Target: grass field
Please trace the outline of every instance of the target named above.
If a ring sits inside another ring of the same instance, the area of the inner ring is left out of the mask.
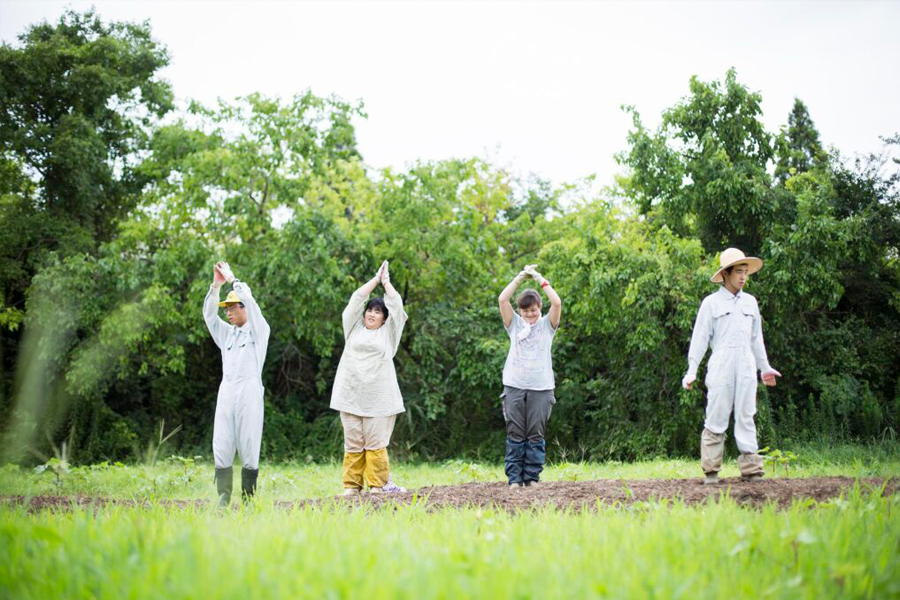
[[[0,473],[0,495],[74,494],[149,501],[139,507],[75,508],[62,511],[31,511],[9,504],[0,507],[0,598],[487,598],[662,598],[749,597],[796,598],[900,598],[900,495],[881,497],[862,486],[851,487],[843,497],[819,503],[800,499],[784,511],[772,505],[749,509],[728,500],[690,507],[677,500],[661,500],[578,512],[547,508],[515,513],[486,509],[427,510],[419,503],[375,509],[370,507],[276,508],[275,500],[322,497],[339,490],[338,465],[263,465],[259,497],[252,505],[219,513],[205,503],[187,508],[166,507],[154,500],[213,499],[212,466],[173,460],[152,466],[109,466],[79,469],[62,474],[58,485],[51,468],[41,474],[7,466]],[[888,477],[900,475],[900,452],[893,446],[802,448],[787,475],[797,477],[836,475]],[[655,460],[642,463],[560,464],[546,469],[546,480],[625,479],[697,477],[697,461]],[[395,465],[395,479],[407,487],[502,479],[502,467],[454,461],[437,465]],[[733,461],[724,475],[736,475]]]

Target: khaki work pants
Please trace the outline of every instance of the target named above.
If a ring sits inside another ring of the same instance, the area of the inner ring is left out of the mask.
[[[704,427],[701,437],[701,466],[705,474],[719,473],[722,465],[726,433],[717,434]],[[742,476],[749,476],[763,473],[763,459],[758,453],[746,453],[742,452],[739,456],[737,461]]]

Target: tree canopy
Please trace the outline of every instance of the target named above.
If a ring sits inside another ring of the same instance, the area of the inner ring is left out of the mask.
[[[815,438],[875,438],[896,431],[900,414],[900,214],[897,166],[877,156],[850,162],[824,150],[807,107],[798,99],[783,131],[771,133],[762,125],[762,95],[742,85],[733,69],[720,81],[690,80],[686,96],[665,112],[658,130],[648,131],[634,107],[617,186],[595,195],[588,187],[556,187],[537,178],[520,180],[486,161],[473,158],[418,162],[402,170],[371,170],[359,152],[353,122],[366,116],[362,105],[304,91],[287,100],[253,94],[211,107],[194,103],[168,120],[159,119],[173,108],[170,86],[156,76],[168,57],[145,24],[104,23],[95,13],[68,13],[57,23],[30,27],[16,47],[0,47],[0,270],[3,379],[0,418],[10,450],[68,436],[77,461],[132,458],[160,425],[184,427],[173,442],[192,452],[208,449],[221,363],[200,314],[215,260],[225,260],[252,288],[273,330],[264,375],[267,404],[262,456],[267,459],[326,459],[339,451],[340,426],[327,404],[343,341],[339,317],[352,291],[387,258],[410,317],[395,363],[407,411],[398,421],[394,451],[404,457],[500,456],[504,434],[498,399],[508,343],[496,306],[497,294],[525,263],[537,263],[564,300],[562,324],[553,346],[558,401],[549,433],[550,448],[596,459],[695,453],[704,407],[702,392],[680,389],[691,328],[721,249],[734,245],[766,261],[748,289],[760,300],[770,361],[786,375],[778,387],[760,392],[758,425],[764,444]]]

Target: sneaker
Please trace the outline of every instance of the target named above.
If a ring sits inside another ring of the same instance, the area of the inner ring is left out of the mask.
[[[510,483],[509,486],[509,490],[512,491],[520,491],[524,484],[520,483]]]
[[[367,491],[371,494],[379,494],[384,493],[384,491],[382,487],[370,487]]]
[[[530,488],[536,488],[541,487],[541,485],[539,481],[528,481],[524,482],[525,487]]]
[[[358,496],[360,492],[360,490],[356,488],[345,488],[341,494],[339,495],[344,496]]]
[[[719,482],[718,475],[716,472],[707,474],[703,483],[705,485],[717,485]]]
[[[395,484],[390,480],[381,488],[384,493],[402,493],[407,491],[407,489],[402,487]]]
[[[754,482],[759,481],[763,479],[763,474],[761,473],[757,473],[755,474],[748,475],[746,476],[742,476],[742,480],[746,482]]]

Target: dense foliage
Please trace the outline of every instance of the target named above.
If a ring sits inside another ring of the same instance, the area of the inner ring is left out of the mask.
[[[387,258],[410,317],[396,362],[407,411],[397,423],[394,454],[425,458],[470,455],[499,458],[504,435],[498,397],[508,344],[495,303],[498,293],[523,264],[537,262],[563,298],[563,323],[553,347],[558,401],[549,427],[550,449],[595,459],[695,453],[704,407],[703,392],[680,390],[691,327],[720,250],[731,244],[765,259],[765,267],[748,289],[760,299],[771,363],[785,375],[778,387],[759,393],[761,442],[778,445],[808,439],[893,437],[900,421],[900,213],[897,166],[879,156],[848,162],[824,151],[806,106],[798,100],[782,132],[767,132],[761,121],[761,96],[739,83],[733,70],[720,82],[691,81],[688,95],[665,113],[657,131],[646,129],[635,109],[617,186],[597,195],[587,186],[555,187],[536,179],[521,181],[483,160],[445,160],[374,172],[366,167],[356,145],[353,120],[365,117],[362,106],[305,92],[285,101],[252,94],[211,108],[194,103],[171,119],[171,91],[155,74],[168,60],[145,25],[103,24],[96,15],[67,13],[58,24],[33,26],[16,46],[0,46],[0,358],[0,423],[11,455],[66,439],[76,461],[135,457],[159,428],[183,427],[172,441],[187,451],[208,453],[221,362],[200,315],[216,259],[224,259],[251,286],[273,330],[263,379],[267,389],[263,459],[326,458],[339,453],[340,426],[327,401],[343,343],[339,316],[351,292]]]

